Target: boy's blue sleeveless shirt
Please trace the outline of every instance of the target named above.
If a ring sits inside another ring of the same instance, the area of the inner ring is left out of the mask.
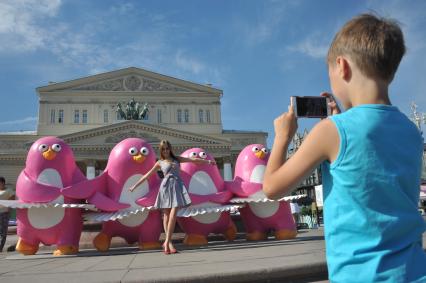
[[[419,198],[420,179],[422,167],[423,139],[415,125],[394,106],[382,105],[362,105],[350,109],[344,113],[330,117],[338,131],[340,139],[340,149],[336,159],[333,163],[326,162],[322,164],[324,199],[324,212],[327,264],[331,282],[426,282],[426,255],[421,245],[422,234],[426,229],[426,224],[417,209]]]

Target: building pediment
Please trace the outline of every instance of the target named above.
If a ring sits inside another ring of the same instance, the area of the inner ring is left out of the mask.
[[[110,72],[99,74],[78,79],[59,83],[55,83],[45,86],[37,88],[38,93],[43,93],[63,91],[80,92],[97,92],[95,91],[104,92],[152,92],[200,92],[222,94],[221,90],[209,86],[198,84],[145,70],[139,68],[131,67]]]
[[[76,151],[108,151],[119,142],[127,138],[135,137],[144,139],[151,144],[154,148],[158,148],[160,140],[165,139],[169,140],[172,144],[177,153],[194,146],[205,148],[206,150],[219,152],[221,150],[229,151],[232,145],[229,141],[216,138],[178,130],[156,125],[149,124],[139,121],[130,120],[96,128],[74,133],[61,136],[60,137]]]

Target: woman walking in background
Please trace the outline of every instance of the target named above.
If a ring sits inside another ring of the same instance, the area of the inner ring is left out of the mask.
[[[159,147],[160,153],[160,158],[149,172],[146,174],[133,186],[129,189],[132,191],[150,177],[155,172],[160,169],[163,173],[164,177],[161,183],[158,195],[156,200],[155,207],[163,210],[163,223],[166,236],[163,246],[165,254],[177,253],[171,241],[176,222],[177,209],[190,205],[191,201],[188,193],[180,177],[180,163],[191,162],[201,164],[210,164],[215,165],[215,161],[200,159],[202,158],[188,158],[177,156],[173,153],[171,143],[166,140],[162,140]]]

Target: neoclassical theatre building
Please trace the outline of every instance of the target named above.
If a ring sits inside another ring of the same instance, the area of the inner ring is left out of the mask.
[[[72,147],[78,166],[90,178],[100,174],[106,165],[110,151],[117,143],[126,138],[137,137],[147,140],[158,153],[159,140],[166,139],[172,143],[175,153],[179,154],[187,149],[194,147],[201,147],[214,156],[225,179],[230,179],[238,153],[248,144],[257,143],[266,144],[267,132],[254,131],[224,130],[221,119],[221,99],[224,91],[208,85],[198,84],[145,70],[140,68],[131,67],[64,82],[54,83],[36,89],[39,103],[38,123],[36,131],[19,133],[0,133],[0,175],[4,176],[10,186],[14,186],[20,171],[24,168],[27,152],[33,141],[44,136],[58,136]],[[149,111],[144,120],[122,120],[116,111],[118,102],[125,106],[132,98],[139,103],[148,103]]]

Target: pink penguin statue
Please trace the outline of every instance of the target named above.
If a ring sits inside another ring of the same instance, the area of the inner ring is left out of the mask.
[[[181,178],[188,191],[192,202],[191,207],[195,208],[200,207],[205,207],[211,205],[218,205],[227,203],[232,198],[232,193],[224,189],[224,182],[216,165],[185,163],[181,163]],[[213,212],[187,217],[178,217],[177,222],[186,234],[184,240],[184,244],[192,246],[204,245],[208,244],[207,237],[210,233],[223,234],[227,240],[234,240],[236,236],[236,228],[231,219],[229,211]],[[215,160],[212,156],[200,148],[191,148],[180,155],[183,157],[193,158],[195,157],[210,160]]]
[[[262,240],[266,239],[268,230],[273,229],[275,232],[275,238],[280,240],[294,238],[297,233],[296,225],[292,216],[289,203],[285,201],[261,201],[267,199],[262,190],[264,173],[269,156],[268,150],[261,144],[253,144],[245,147],[240,153],[237,159],[235,167],[235,174],[233,182],[226,182],[226,187],[236,195],[245,198],[256,199],[259,201],[248,202],[246,206],[239,209],[242,220],[246,230],[246,236],[247,240]]]
[[[138,138],[128,138],[115,145],[110,154],[107,165],[103,173],[94,179],[88,181],[87,184],[80,184],[83,186],[95,186],[99,195],[99,199],[91,198],[90,202],[105,211],[137,211],[137,213],[129,213],[129,216],[114,220],[110,220],[103,223],[101,232],[94,238],[93,243],[95,247],[98,251],[105,251],[109,250],[112,237],[123,237],[129,245],[137,242],[140,249],[149,249],[160,248],[159,240],[162,229],[161,216],[159,210],[139,210],[143,207],[149,207],[154,205],[158,192],[160,181],[158,175],[154,174],[146,181],[141,184],[132,192],[128,189],[133,185],[145,174],[153,167],[156,161],[156,155],[151,145],[142,139]]]
[[[54,137],[43,137],[33,143],[27,155],[26,166],[19,176],[17,181],[16,190],[19,201],[25,203],[50,203],[62,204],[79,203],[93,194],[93,190],[89,189],[79,191],[74,190],[70,196],[63,189],[86,179],[77,166],[71,148],[61,139]],[[40,243],[47,245],[56,245],[57,249],[54,251],[54,255],[74,254],[78,252],[79,244],[82,228],[82,213],[80,208],[66,208],[60,205],[56,207],[34,207],[17,209],[17,234],[19,238],[15,249],[24,255],[32,255],[37,252]]]

